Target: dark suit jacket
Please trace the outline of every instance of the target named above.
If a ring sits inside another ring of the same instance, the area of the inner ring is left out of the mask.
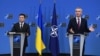
[[[14,32],[24,32],[29,34],[30,36],[30,28],[28,24],[26,23],[25,22],[22,29],[21,30],[20,25],[21,24],[17,23],[15,24],[14,25],[11,31]],[[27,46],[28,45],[27,40],[27,36],[28,38],[27,34],[25,38],[24,46]]]
[[[87,20],[82,18],[81,20],[81,24],[79,29],[78,30],[78,25],[76,19],[77,18],[74,18],[70,20],[68,25],[67,32],[70,33],[72,33],[70,31],[71,27],[72,29],[75,33],[76,34],[80,33],[78,34],[84,34],[86,32],[87,33],[91,31],[89,30],[87,24]]]

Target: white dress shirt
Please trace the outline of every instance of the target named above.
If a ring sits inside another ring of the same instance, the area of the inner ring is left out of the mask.
[[[78,25],[78,20],[80,20],[79,23],[80,21],[80,26],[81,24],[81,17],[76,17],[76,21]]]
[[[19,22],[20,26],[20,28],[22,28],[24,24],[24,22]]]

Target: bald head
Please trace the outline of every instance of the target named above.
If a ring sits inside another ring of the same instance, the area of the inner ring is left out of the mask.
[[[75,12],[76,17],[81,17],[82,13],[82,8],[77,8],[76,7]]]

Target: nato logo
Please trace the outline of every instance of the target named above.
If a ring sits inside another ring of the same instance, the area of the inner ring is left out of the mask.
[[[79,43],[80,41],[80,36],[74,36],[74,43]]]
[[[51,35],[50,33],[51,37],[57,37],[58,35],[57,31],[58,29],[56,25],[52,25],[54,26],[51,26]]]
[[[21,42],[20,41],[20,36],[15,36],[14,38],[14,42],[17,43]]]

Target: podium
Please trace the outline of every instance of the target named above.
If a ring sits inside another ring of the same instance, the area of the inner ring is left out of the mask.
[[[85,40],[87,34],[67,34],[69,38],[69,46],[70,46],[70,56],[82,56],[82,53],[83,53],[84,40]],[[79,44],[77,46],[78,46],[78,48],[75,47],[75,45],[74,45],[75,43],[74,43],[74,36],[81,36],[79,37],[80,38]],[[78,52],[78,54],[74,54],[75,52]],[[77,49],[77,50],[74,50],[74,49]],[[78,49],[78,48],[80,48]]]
[[[14,50],[12,49],[16,48],[20,48],[20,54],[18,55],[22,56],[23,54],[23,49],[25,36],[25,33],[21,32],[8,32],[8,34],[10,41],[10,46],[11,52],[11,56],[14,56]],[[15,35],[20,35],[20,44],[14,44],[14,40],[13,42],[14,38]],[[17,46],[14,46],[15,45]]]

